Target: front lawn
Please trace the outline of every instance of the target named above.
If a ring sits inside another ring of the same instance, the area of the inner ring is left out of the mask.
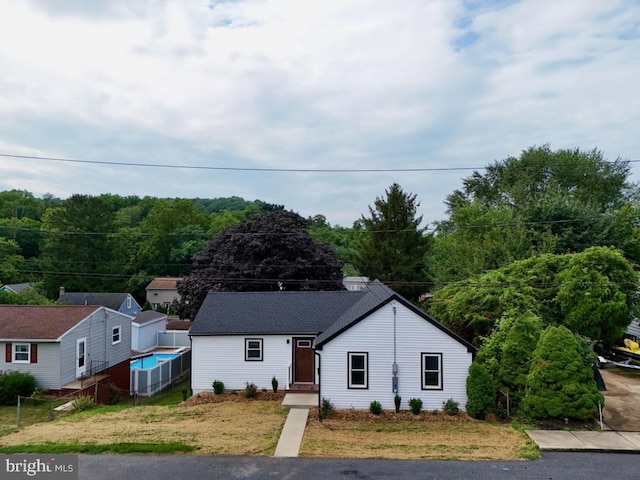
[[[260,392],[257,399],[247,399],[241,394],[201,394],[180,405],[101,406],[44,423],[30,425],[0,437],[0,452],[42,452],[131,453],[135,452],[186,453],[209,455],[273,455],[287,414],[281,407],[282,395]],[[337,411],[332,417],[319,422],[316,411],[312,408],[299,456],[318,457],[420,459],[502,460],[538,457],[539,451],[527,436],[510,425],[478,422],[463,414],[453,417],[440,413],[422,412],[418,417],[404,411],[397,415],[387,411],[378,417],[367,412]],[[176,392],[155,400],[176,403]]]
[[[404,411],[397,415],[392,412],[386,412],[381,416],[375,416],[365,412],[338,411],[331,417],[320,422],[315,414],[310,416],[299,456],[317,457],[412,459],[489,460],[530,459],[539,456],[539,449],[524,433],[507,424],[494,424],[473,420],[465,414],[450,416],[442,412],[435,414],[423,411],[418,417]]]

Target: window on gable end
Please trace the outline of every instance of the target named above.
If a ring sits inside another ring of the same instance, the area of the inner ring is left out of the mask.
[[[348,352],[348,388],[353,389],[368,389],[368,352]]]
[[[422,390],[443,390],[442,373],[442,353],[421,353]]]
[[[115,344],[120,343],[121,339],[121,326],[114,326],[112,329],[112,344]]]

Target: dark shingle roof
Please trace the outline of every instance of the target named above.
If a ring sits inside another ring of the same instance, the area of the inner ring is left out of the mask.
[[[314,292],[310,291],[286,292],[209,292],[189,330],[190,335],[295,334],[319,334],[315,342],[315,347],[321,349],[323,345],[392,300],[398,301],[428,322],[466,346],[468,351],[475,352],[475,347],[448,329],[387,286],[376,280],[370,283],[365,289],[357,291],[342,291]]]
[[[167,314],[151,310],[147,310],[149,311],[144,311],[137,314],[133,315],[133,322],[139,325],[142,325],[156,321],[160,319],[167,319]]]
[[[118,311],[129,294],[127,293],[96,293],[74,292],[68,292],[59,296],[58,303],[72,305],[97,305],[106,307]]]
[[[33,288],[33,287],[30,283],[26,282],[24,283],[10,284],[6,284],[1,286],[0,289],[8,290],[17,293],[19,293],[28,288]]]
[[[0,305],[0,340],[24,339],[45,340],[51,340],[59,338],[64,333],[96,311],[100,307],[94,306],[67,306],[56,305],[44,306]]]
[[[318,334],[327,328],[364,296],[363,291],[354,292],[342,291],[284,291],[280,292],[209,292],[190,328],[190,335],[260,334],[283,334],[293,333]]]

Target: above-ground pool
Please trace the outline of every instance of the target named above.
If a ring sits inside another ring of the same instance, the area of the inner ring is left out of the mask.
[[[150,369],[156,367],[158,363],[163,361],[170,360],[179,356],[179,354],[175,353],[155,353],[149,356],[141,358],[131,362],[130,367],[133,369]]]

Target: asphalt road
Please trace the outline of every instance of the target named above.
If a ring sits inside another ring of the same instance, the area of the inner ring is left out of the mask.
[[[455,479],[494,480],[505,479],[586,480],[640,477],[640,455],[630,454],[583,453],[545,453],[541,458],[531,461],[407,461],[257,457],[124,455],[79,455],[79,480],[168,480],[285,479],[298,480],[343,479],[347,480],[374,479],[386,480],[407,479]]]

